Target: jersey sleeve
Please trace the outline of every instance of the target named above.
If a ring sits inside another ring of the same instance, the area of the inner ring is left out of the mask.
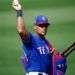
[[[27,33],[29,34],[23,39],[22,40],[23,44],[30,44],[32,41],[32,34],[31,33]]]

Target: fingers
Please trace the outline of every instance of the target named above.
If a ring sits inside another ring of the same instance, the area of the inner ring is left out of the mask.
[[[12,7],[16,10],[21,10],[21,6],[18,0],[13,0],[12,3]]]
[[[18,7],[19,3],[19,1],[17,0],[13,0],[12,3],[13,8],[14,7]]]
[[[19,3],[19,1],[17,0],[13,0],[13,5],[18,5]]]

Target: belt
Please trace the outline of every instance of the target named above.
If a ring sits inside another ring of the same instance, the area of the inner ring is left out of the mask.
[[[28,72],[30,73],[26,73],[26,75],[49,75],[47,73],[41,72]]]

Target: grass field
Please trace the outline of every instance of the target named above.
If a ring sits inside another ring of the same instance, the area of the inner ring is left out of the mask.
[[[58,0],[23,0],[23,1],[21,0],[21,4],[22,2],[25,10],[26,9],[25,11],[24,9],[24,19],[26,23],[28,30],[30,31],[34,30],[32,28],[34,21],[34,17],[37,15],[46,15],[49,19],[50,23],[51,21],[51,25],[48,29],[47,37],[51,42],[54,46],[56,48],[60,51],[65,48],[69,46],[74,40],[75,42],[75,4],[74,6],[75,1],[73,0],[62,0],[64,1]],[[22,51],[20,46],[21,42],[17,33],[16,28],[16,17],[15,13],[12,8],[11,5],[11,1],[9,0],[0,0],[0,75],[24,75],[24,71],[21,64],[20,63],[20,56]],[[68,58],[68,68],[66,74],[67,75],[74,75],[75,73],[75,59],[74,55],[75,57],[75,52],[73,52]]]

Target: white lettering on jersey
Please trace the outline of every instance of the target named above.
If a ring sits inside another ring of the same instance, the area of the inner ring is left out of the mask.
[[[41,46],[37,48],[41,55],[42,54],[49,54],[50,52],[49,48],[48,47],[48,46],[43,47],[45,46]]]

